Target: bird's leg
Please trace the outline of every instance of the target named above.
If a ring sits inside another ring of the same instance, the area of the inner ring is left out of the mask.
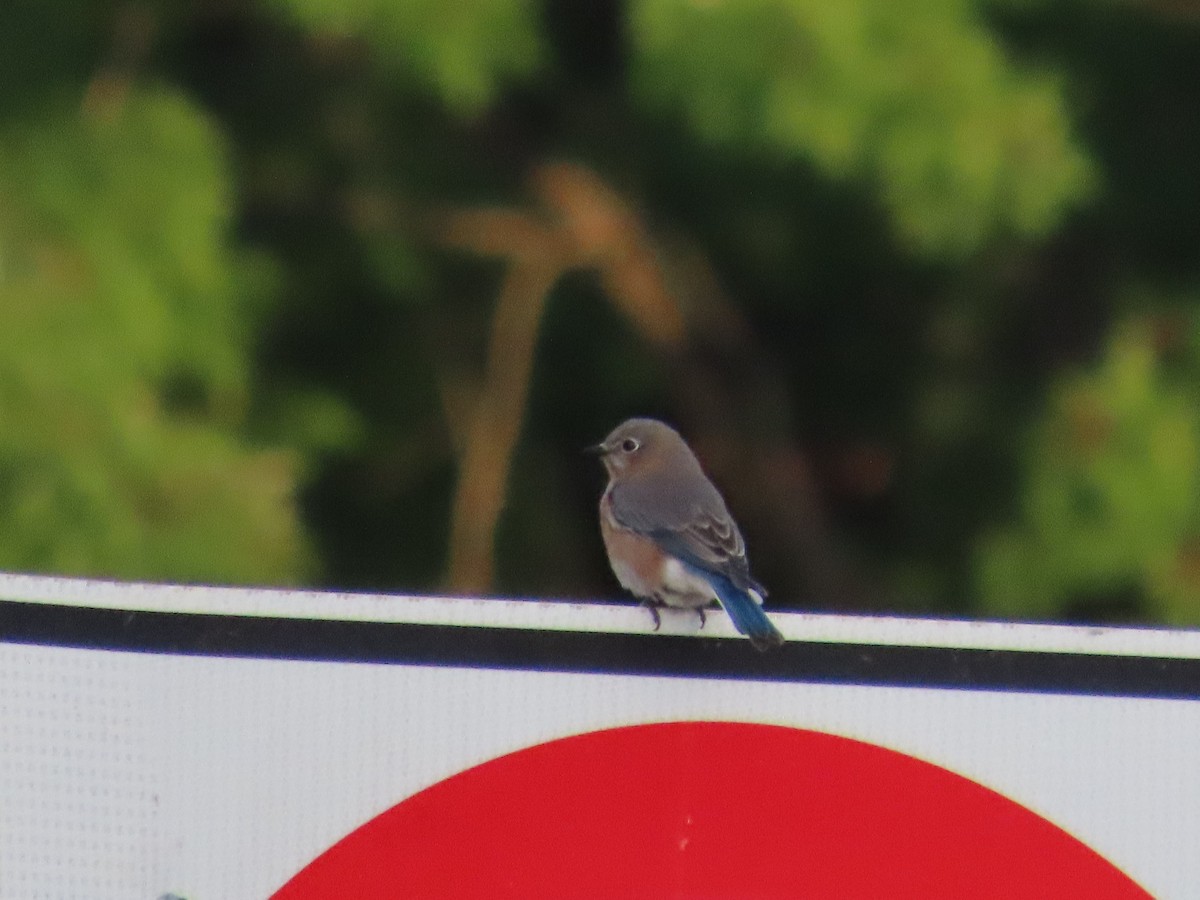
[[[700,628],[703,629],[706,623],[706,615],[705,611],[703,607],[697,607],[695,608],[700,620]]]
[[[665,605],[660,599],[647,597],[642,600],[642,605],[648,609],[652,616],[654,623],[654,631],[659,631],[661,627],[661,616],[657,606]]]

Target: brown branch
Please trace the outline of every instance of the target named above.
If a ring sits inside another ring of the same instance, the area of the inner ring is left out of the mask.
[[[640,217],[629,203],[588,169],[575,165],[561,163],[544,167],[535,177],[535,188],[545,204],[556,213],[575,248],[580,264],[586,264],[596,270],[609,297],[640,335],[661,349],[676,350],[685,342],[685,324],[680,305],[667,284],[654,244]]]
[[[440,243],[480,255],[501,257],[510,260],[493,319],[482,389],[460,455],[459,478],[452,509],[447,587],[458,592],[483,593],[492,586],[494,571],[494,533],[502,511],[511,462],[524,417],[538,330],[550,291],[563,273],[573,268],[594,267],[613,300],[639,334],[663,349],[676,349],[684,342],[684,322],[680,308],[666,286],[648,235],[631,206],[584,167],[556,163],[535,171],[531,187],[544,209],[534,212],[496,208],[459,211],[434,217],[431,230]]]
[[[510,268],[498,301],[490,337],[484,385],[466,442],[452,512],[447,586],[454,591],[476,593],[487,591],[493,582],[495,528],[502,510],[508,474],[524,415],[539,323],[550,291],[562,272],[562,266],[551,256],[548,260],[521,259]]]
[[[686,248],[674,248],[670,277],[643,221],[632,205],[585,167],[554,163],[536,171],[530,185],[540,207],[532,211],[495,208],[458,211],[435,218],[432,231],[439,244],[510,261],[493,318],[482,389],[458,446],[461,473],[453,503],[447,583],[452,590],[481,594],[493,585],[495,529],[503,508],[509,471],[524,416],[538,329],[551,289],[561,275],[574,267],[595,270],[611,300],[637,334],[670,359],[675,403],[720,480],[749,519],[767,524],[765,537],[780,564],[772,578],[783,606],[803,602],[863,608],[870,605],[875,592],[859,580],[854,566],[840,557],[802,454],[790,445],[788,393],[704,256]],[[689,299],[688,322],[670,284],[680,283]],[[771,433],[764,445],[744,437]],[[713,369],[714,357],[729,363]]]

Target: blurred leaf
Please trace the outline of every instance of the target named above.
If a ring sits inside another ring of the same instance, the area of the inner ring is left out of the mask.
[[[258,427],[263,431],[311,456],[352,450],[363,442],[366,436],[364,423],[341,398],[329,393],[314,391],[292,390],[282,396],[272,399],[269,412],[265,413]]]
[[[0,568],[188,580],[287,582],[299,578],[307,555],[291,499],[296,463],[287,454],[250,448],[239,435],[247,403],[254,283],[228,245],[231,203],[221,139],[203,115],[175,93],[159,89],[130,92],[113,114],[91,119],[68,111],[10,123],[0,132],[0,452]]]
[[[963,0],[916,0],[899,4],[859,0],[832,4],[811,0],[745,0],[735,3],[644,0],[633,5],[634,85],[643,102],[660,113],[679,112],[703,137],[722,144],[811,159],[832,177],[876,182],[902,236],[922,253],[952,258],[975,250],[995,234],[1045,235],[1093,188],[1094,174],[1086,156],[1073,144],[1061,86],[1053,76],[1019,71],[1009,63],[993,37],[979,24],[976,8]]]
[[[323,33],[361,37],[371,44],[385,68],[397,68],[429,84],[451,106],[466,114],[476,112],[500,90],[506,80],[528,75],[539,63],[540,50],[536,6],[516,0],[467,0],[450,4],[427,0],[363,0],[351,4],[336,0],[271,0],[307,27]]]
[[[1200,582],[1188,559],[1200,535],[1200,411],[1194,383],[1180,383],[1165,374],[1150,326],[1140,321],[1128,322],[1115,332],[1104,361],[1092,372],[1063,378],[1051,397],[1050,406],[1032,436],[1018,522],[996,532],[982,542],[978,556],[980,588],[986,611],[1007,616],[1047,616],[1080,600],[1119,595],[1131,585],[1150,600],[1161,617],[1180,624],[1200,622]]]

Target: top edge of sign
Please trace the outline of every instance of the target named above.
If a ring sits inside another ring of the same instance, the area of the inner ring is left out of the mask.
[[[125,582],[0,573],[0,600],[49,605],[168,613],[460,626],[527,630],[643,634],[654,630],[650,614],[633,603],[593,603],[541,598],[526,599],[403,595]],[[1200,659],[1200,630],[1050,624],[772,611],[771,616],[788,640],[812,642]],[[699,633],[700,619],[691,611],[667,611],[662,617],[661,633],[683,635]],[[711,637],[735,636],[723,615],[710,615],[702,633]]]

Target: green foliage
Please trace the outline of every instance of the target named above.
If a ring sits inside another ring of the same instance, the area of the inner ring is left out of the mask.
[[[530,73],[539,65],[540,43],[537,30],[536,5],[515,0],[472,0],[445,4],[436,0],[366,0],[350,3],[333,0],[271,0],[305,26],[321,33],[360,37],[370,42],[383,67],[399,70],[429,85],[451,106],[465,113],[477,111],[495,96],[505,82]]]
[[[254,270],[229,248],[230,188],[220,136],[202,114],[177,93],[159,89],[132,92],[109,114],[89,118],[75,110],[47,111],[33,121],[9,121],[0,141],[0,377],[0,568],[193,580],[294,582],[303,572],[305,553],[291,499],[298,462],[283,452],[254,449],[240,434],[247,403],[254,305],[245,301],[255,288]]]
[[[633,6],[636,54],[634,69],[638,94],[662,113],[678,110],[701,135],[731,147],[756,149],[775,155],[809,158],[833,177],[874,180],[903,237],[922,253],[955,257],[974,251],[999,233],[1038,237],[1049,233],[1092,188],[1093,166],[1073,142],[1060,78],[1021,70],[1006,59],[994,36],[980,25],[975,7],[961,0],[880,3],[863,0],[829,4],[818,0],[746,0],[734,3],[645,0]]]
[[[1081,598],[1119,596],[1130,589],[1149,599],[1156,617],[1179,624],[1200,622],[1200,419],[1200,397],[1194,379],[1173,378],[1157,347],[1155,330],[1144,322],[1128,322],[1116,330],[1103,360],[1091,371],[1066,376],[1053,388],[1047,410],[1030,437],[1018,521],[986,538],[980,549],[980,590],[986,610],[1008,616],[1051,616]]]

